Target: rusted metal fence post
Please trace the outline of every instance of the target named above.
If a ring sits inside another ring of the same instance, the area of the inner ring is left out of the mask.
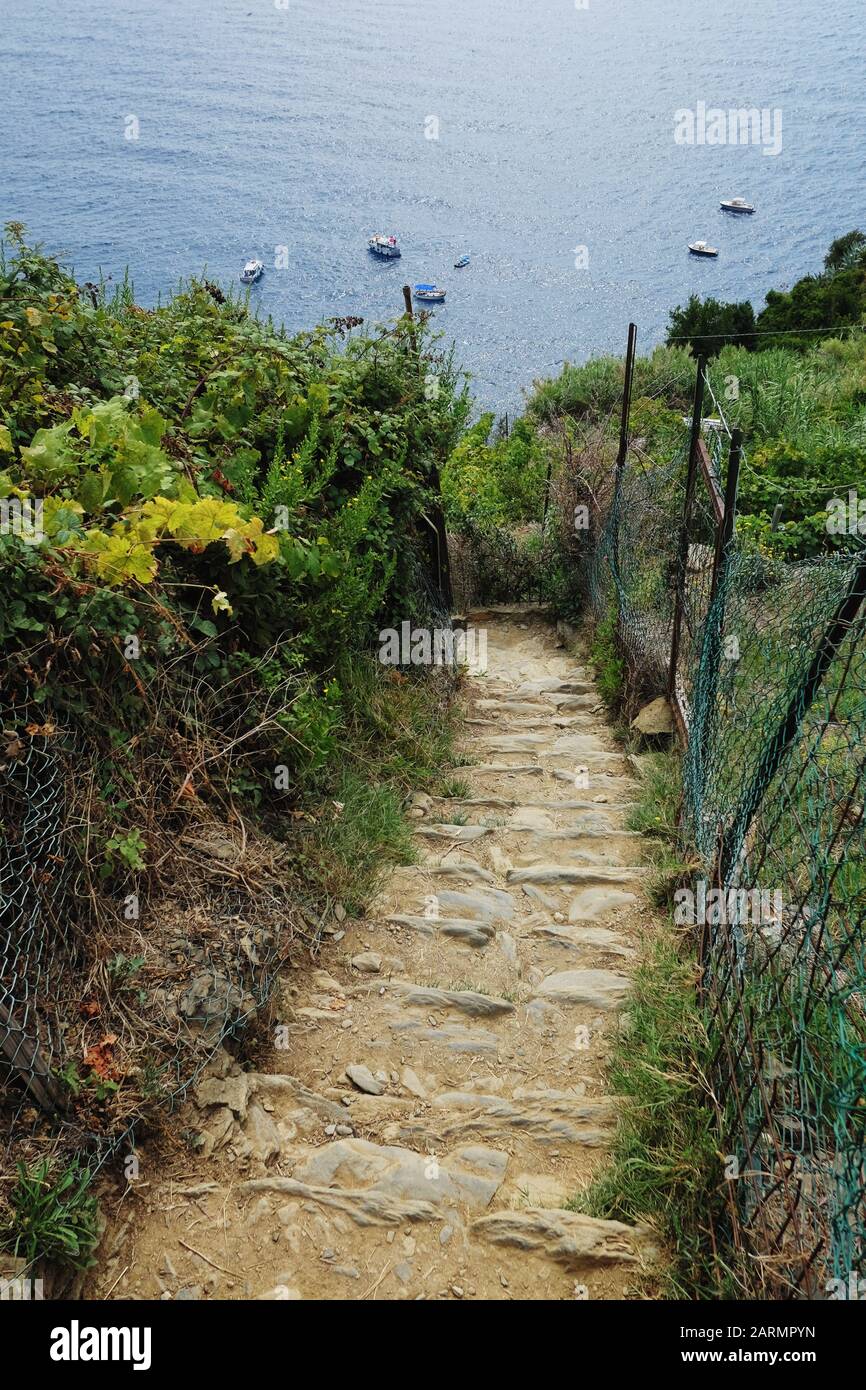
[[[621,417],[619,445],[616,463],[617,473],[621,472],[627,456],[630,408],[635,359],[637,327],[633,322],[629,324]]]

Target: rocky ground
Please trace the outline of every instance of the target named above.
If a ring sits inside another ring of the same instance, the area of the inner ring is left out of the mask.
[[[650,1231],[569,1211],[566,1205],[606,1160],[616,1103],[605,1091],[606,1040],[628,998],[637,945],[650,920],[641,892],[640,838],[623,827],[634,786],[628,762],[613,740],[593,685],[541,615],[526,609],[471,614],[472,625],[488,629],[488,673],[471,676],[465,688],[467,766],[455,769],[452,798],[414,798],[418,863],[395,870],[365,920],[335,923],[314,969],[288,972],[275,1008],[277,1044],[260,1072],[250,1073],[223,1052],[199,1083],[178,1128],[201,1131],[199,1149],[142,1177],[112,1216],[89,1297],[280,1299],[611,1299],[634,1294],[639,1273],[659,1257]]]

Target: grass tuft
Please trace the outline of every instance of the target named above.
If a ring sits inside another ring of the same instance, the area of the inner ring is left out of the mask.
[[[723,1174],[708,1076],[710,1060],[708,1034],[697,996],[698,968],[693,942],[685,930],[675,927],[671,918],[660,923],[649,940],[635,976],[628,1011],[614,1040],[609,1067],[611,1088],[623,1101],[610,1163],[587,1191],[571,1201],[570,1208],[603,1218],[652,1224],[665,1241],[670,1259],[662,1273],[651,1276],[650,1296],[673,1298],[718,1298],[732,1295],[735,1280],[711,1239],[710,1219],[723,1217]],[[675,752],[649,757],[640,797],[630,817],[630,828],[648,833],[648,856],[669,883],[682,860],[677,827],[680,792],[680,762]]]

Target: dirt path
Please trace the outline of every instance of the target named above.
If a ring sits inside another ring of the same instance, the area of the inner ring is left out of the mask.
[[[334,1299],[502,1298],[555,1299],[623,1297],[654,1250],[648,1232],[568,1212],[563,1206],[604,1162],[615,1114],[603,1087],[606,1031],[627,997],[642,920],[639,837],[624,830],[624,812],[634,788],[587,676],[559,646],[552,628],[536,614],[500,610],[470,619],[488,631],[488,673],[467,683],[465,751],[474,764],[455,770],[457,799],[416,798],[418,864],[396,870],[365,921],[342,924],[322,951],[318,969],[290,974],[276,1009],[286,1028],[264,1074],[243,1072],[226,1055],[199,1086],[188,1124],[206,1134],[201,1158],[184,1157],[175,1175],[140,1190],[124,1247],[99,1269],[90,1296]]]

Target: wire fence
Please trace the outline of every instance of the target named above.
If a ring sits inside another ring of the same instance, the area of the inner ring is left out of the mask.
[[[0,787],[0,1157],[31,1167],[46,1156],[84,1164],[93,1172],[122,1147],[131,1147],[134,1126],[151,1107],[178,1101],[224,1041],[246,1025],[268,997],[291,943],[305,928],[303,908],[285,897],[285,865],[267,842],[216,821],[179,823],[174,858],[179,871],[171,893],[100,892],[86,871],[76,839],[80,824],[71,789],[88,754],[69,734],[42,739],[6,728],[7,747]]]
[[[857,1298],[866,1274],[866,869],[866,549],[852,538],[852,550],[804,563],[777,562],[739,543],[733,521],[739,441],[714,401],[718,419],[692,435],[669,461],[654,461],[629,450],[581,554],[582,587],[596,620],[614,627],[632,699],[669,695],[684,747],[684,828],[703,865],[691,888],[700,948],[701,992],[710,1024],[713,1059],[711,1080],[723,1134],[729,1237],[743,1252],[753,1291],[770,1297]]]
[[[268,771],[276,755],[252,712],[253,675],[210,683],[182,665],[155,664],[135,677],[152,720],[110,746],[94,732],[95,718],[67,719],[31,701],[0,698],[0,1168],[7,1180],[0,1189],[0,1239],[5,1238],[9,1214],[5,1204],[18,1164],[32,1172],[48,1159],[53,1180],[71,1165],[95,1172],[116,1157],[123,1172],[141,1120],[182,1101],[223,1044],[261,1021],[289,955],[315,947],[334,910],[326,885],[305,873],[301,863],[311,835],[301,811],[296,824],[290,812],[305,791],[293,781],[286,805],[259,811],[241,796],[250,773]],[[144,827],[148,863],[107,865],[93,812],[106,786],[118,783],[127,765],[137,820]],[[446,628],[452,615],[442,576],[424,536],[411,538],[403,556],[413,622]],[[292,677],[263,696],[281,710],[303,687],[301,678]],[[183,795],[186,783],[217,785],[238,789],[235,797]],[[308,823],[326,820],[337,803],[327,802]]]

